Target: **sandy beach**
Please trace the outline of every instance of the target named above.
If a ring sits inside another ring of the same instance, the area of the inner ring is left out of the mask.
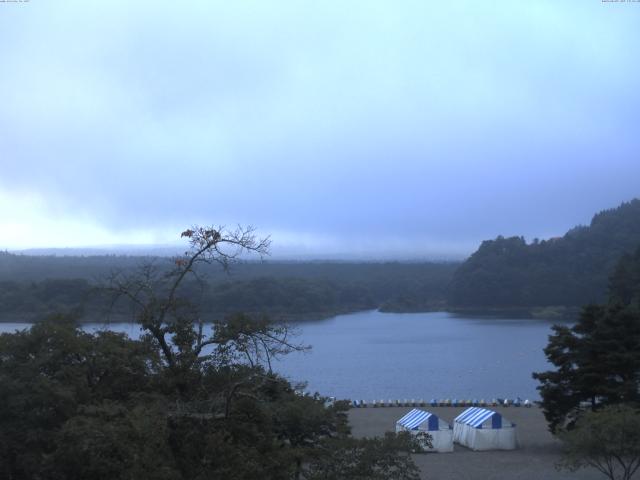
[[[541,410],[537,407],[527,408],[511,408],[494,407],[507,419],[516,423],[519,448],[513,451],[497,451],[475,452],[456,444],[454,453],[434,453],[414,455],[414,460],[421,470],[421,478],[433,480],[464,480],[478,479],[491,480],[514,479],[522,480],[603,479],[602,474],[593,469],[575,472],[559,471],[554,467],[560,456],[560,443],[549,433]],[[349,418],[354,436],[359,437],[370,437],[383,435],[387,431],[394,431],[396,420],[412,409],[410,407],[369,408],[350,409]],[[450,423],[465,408],[443,407],[418,407],[432,412]]]

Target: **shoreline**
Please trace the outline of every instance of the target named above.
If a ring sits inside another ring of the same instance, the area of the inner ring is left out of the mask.
[[[580,311],[578,307],[541,307],[467,308],[448,308],[438,307],[417,310],[409,309],[387,309],[381,306],[377,308],[369,308],[361,310],[337,310],[329,312],[314,312],[302,314],[271,313],[259,312],[241,312],[248,315],[269,317],[276,323],[282,322],[287,323],[302,324],[308,322],[316,322],[330,319],[338,316],[369,312],[376,312],[384,314],[415,314],[444,313],[456,316],[496,319],[522,319],[566,322],[575,321]],[[7,323],[33,324],[43,321],[47,316],[61,312],[27,314],[23,313],[14,314],[8,313],[0,314],[0,324]],[[79,324],[108,323],[137,323],[130,320],[131,316],[124,314],[113,314],[107,322],[104,318],[105,314],[88,313],[77,320]],[[211,314],[211,317],[223,318],[238,312],[220,312]]]

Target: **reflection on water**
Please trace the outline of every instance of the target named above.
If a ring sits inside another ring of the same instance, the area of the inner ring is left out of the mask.
[[[552,322],[542,320],[470,318],[441,313],[397,314],[369,311],[334,317],[327,320],[296,324],[299,342],[313,346],[310,353],[293,353],[273,365],[275,369],[292,380],[308,382],[308,390],[343,398],[373,400],[388,399],[475,398],[511,397],[537,398],[536,383],[531,377],[532,371],[540,371],[548,368],[542,349],[546,345]],[[106,328],[125,333],[134,338],[140,337],[139,325],[122,323],[91,323],[83,326],[88,332]],[[0,331],[7,332],[29,327],[23,323],[0,323]]]

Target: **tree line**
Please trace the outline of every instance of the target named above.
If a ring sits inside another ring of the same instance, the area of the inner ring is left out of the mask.
[[[342,313],[379,308],[390,311],[413,311],[441,309],[445,303],[447,286],[458,264],[452,263],[412,263],[390,262],[386,263],[298,262],[238,262],[228,275],[206,264],[202,270],[200,280],[189,279],[184,288],[191,301],[198,301],[211,318],[239,312],[269,315],[277,319],[299,319],[320,318]],[[84,315],[87,319],[103,317],[108,309],[112,315],[127,316],[126,308],[114,308],[98,287],[114,272],[130,272],[146,264],[154,265],[160,271],[167,272],[166,259],[147,257],[31,257],[2,253],[0,257],[0,320],[36,320],[52,312],[61,312]]]
[[[200,278],[206,282],[191,282],[192,300],[199,299],[213,317],[238,312],[263,313],[277,318],[300,319],[325,317],[341,313],[378,308],[383,311],[410,312],[441,310],[472,310],[500,313],[528,313],[537,308],[542,316],[575,314],[583,304],[606,302],[607,279],[621,255],[631,252],[640,244],[640,200],[636,199],[596,214],[589,225],[574,228],[561,237],[527,243],[523,237],[500,237],[485,242],[464,262],[274,262],[240,261],[230,275],[211,266],[203,266]],[[108,306],[95,288],[114,272],[133,271],[142,264],[152,264],[166,272],[166,258],[107,255],[82,257],[30,256],[0,252],[0,320],[34,320],[52,312],[84,313],[86,317],[101,317]],[[115,312],[126,316],[126,311]]]

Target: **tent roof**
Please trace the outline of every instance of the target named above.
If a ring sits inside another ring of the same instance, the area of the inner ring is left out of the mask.
[[[418,409],[412,409],[411,411],[397,421],[397,423],[408,429],[412,429],[416,428],[431,417],[437,418],[435,415],[429,412]]]
[[[494,411],[478,407],[469,407],[458,416],[454,420],[455,422],[464,424],[472,427],[477,428],[483,424],[486,420],[494,416],[501,417],[499,413]]]

